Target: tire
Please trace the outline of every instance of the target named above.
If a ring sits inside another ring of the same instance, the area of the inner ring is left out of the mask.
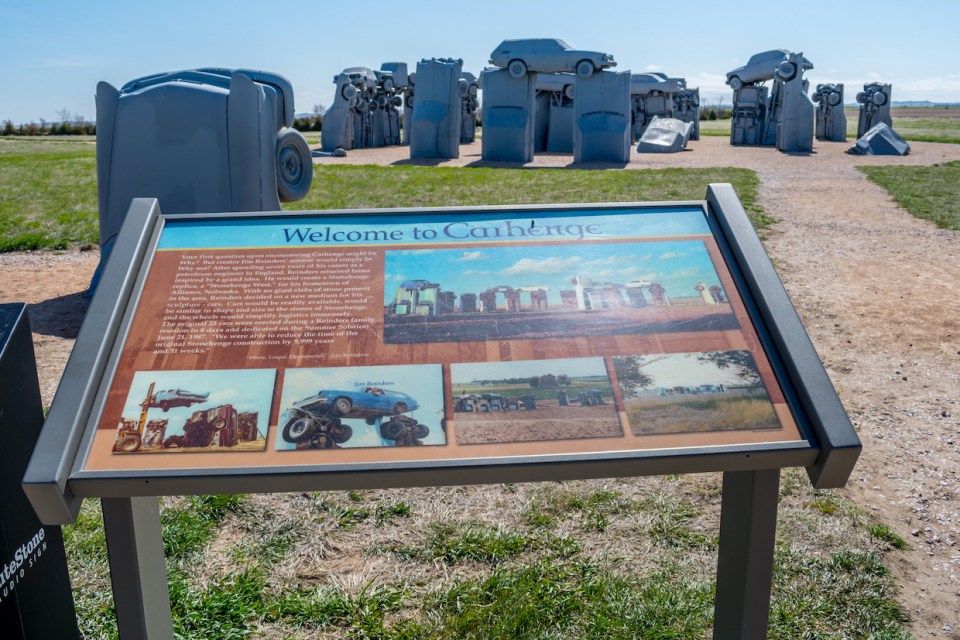
[[[732,90],[736,91],[743,87],[743,81],[737,76],[733,76],[727,81]]]
[[[841,95],[837,92],[830,92],[827,97],[827,102],[830,106],[834,106],[834,107],[839,105],[841,101]]]
[[[774,74],[777,79],[783,82],[791,81],[797,74],[797,67],[794,63],[785,60],[778,65]]]
[[[388,440],[396,440],[402,433],[405,427],[401,421],[391,420],[381,425],[380,429],[381,437]]]
[[[339,424],[335,429],[331,430],[330,435],[334,442],[338,444],[344,443],[352,437],[353,433],[352,427],[345,424]]]
[[[302,135],[293,128],[283,128],[278,134],[276,149],[276,176],[279,199],[283,202],[291,202],[303,199],[308,193],[312,182],[313,172],[313,167],[310,149]]]
[[[871,98],[871,102],[876,106],[880,106],[884,105],[887,101],[887,97],[885,93],[878,91],[873,94]]]
[[[399,414],[406,412],[408,408],[407,404],[403,402],[398,402],[394,407],[394,413]]]
[[[349,84],[344,86],[341,90],[341,95],[345,100],[350,101],[357,96],[358,91],[356,87]]]
[[[314,422],[310,418],[301,416],[289,419],[283,428],[282,436],[285,441],[289,443],[298,443],[308,438],[314,428]]]
[[[582,60],[577,63],[576,68],[576,75],[581,78],[588,78],[593,75],[596,69],[593,63],[589,60]]]
[[[372,426],[376,424],[376,418],[372,417],[369,417],[365,419],[365,423],[368,425]]]
[[[349,398],[342,396],[335,398],[331,406],[335,415],[346,416],[352,408],[352,402]]]
[[[457,88],[459,97],[464,99],[468,94],[470,85],[466,80],[461,78],[458,82]]]
[[[425,425],[419,423],[414,426],[413,431],[414,437],[421,440],[429,436],[430,431],[429,428]]]
[[[218,431],[222,429],[226,426],[226,422],[223,418],[219,418],[214,420],[212,424],[213,429]]]
[[[861,104],[866,102],[867,98],[867,94],[864,92],[858,92],[856,95],[856,101]]]
[[[174,435],[169,437],[165,439],[162,445],[163,449],[175,448],[179,448],[183,446],[183,436]]]
[[[163,412],[168,412],[170,408],[169,402],[165,401],[161,402],[160,407],[161,408]]]
[[[395,86],[393,78],[384,78],[382,85],[384,90],[389,92],[394,90]]]
[[[510,61],[507,66],[508,74],[512,77],[518,79],[523,78],[527,73],[527,64],[522,60],[516,59]]]
[[[138,451],[141,446],[141,439],[139,435],[133,434],[127,434],[122,437],[117,446],[119,451],[130,453]]]

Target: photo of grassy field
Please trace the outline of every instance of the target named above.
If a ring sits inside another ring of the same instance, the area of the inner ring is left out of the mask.
[[[634,436],[740,430],[776,429],[780,427],[773,406],[761,381],[752,357],[748,351],[690,353],[655,356],[618,356],[613,359],[629,425]]]

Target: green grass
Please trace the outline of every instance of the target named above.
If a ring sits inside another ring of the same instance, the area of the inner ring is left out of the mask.
[[[162,510],[175,637],[186,639],[269,637],[324,637],[403,640],[459,638],[626,639],[705,639],[711,636],[717,544],[716,521],[706,515],[702,503],[719,501],[715,492],[706,497],[697,478],[682,476],[661,482],[658,490],[626,493],[608,486],[546,483],[524,489],[505,485],[502,495],[510,500],[527,490],[526,508],[514,525],[445,520],[396,530],[397,547],[374,545],[363,554],[399,563],[381,579],[346,589],[336,578],[318,583],[280,567],[295,559],[304,537],[316,535],[307,524],[273,527],[263,520],[272,514],[243,497],[213,496],[180,499]],[[811,531],[792,543],[788,532],[778,531],[769,637],[784,640],[799,638],[866,638],[907,640],[906,616],[894,599],[894,585],[879,553],[897,546],[898,536],[882,524],[862,524],[878,547],[826,548]],[[87,638],[117,638],[97,502],[87,501],[76,525],[64,528],[82,630]],[[310,497],[302,521],[317,517],[330,524],[323,543],[332,559],[376,536],[391,519],[415,517],[410,505],[368,491],[325,494],[325,501]],[[798,484],[788,492],[808,510],[814,500],[836,504],[829,518],[852,516],[855,528],[863,517],[833,492],[815,492]],[[247,550],[225,570],[202,572],[205,554],[224,544]],[[625,544],[643,550],[643,568],[628,566],[618,557]],[[417,578],[439,567],[450,579],[433,581]],[[225,538],[216,540],[229,519],[234,524]],[[337,526],[345,515],[350,527]],[[599,556],[592,550],[607,547]]]
[[[61,249],[72,245],[93,246],[99,242],[95,149],[94,144],[72,141],[0,141],[0,251],[47,249]]]
[[[750,170],[728,168],[609,171],[566,169],[509,169],[400,166],[316,166],[312,190],[305,200],[285,205],[286,209],[299,210],[512,204],[686,200],[702,200],[709,182],[732,182],[755,225],[761,228],[775,221],[763,213],[757,201],[758,179]],[[99,240],[95,146],[88,141],[41,138],[0,140],[0,251],[47,249],[95,246]]]
[[[703,200],[708,183],[727,182],[732,183],[757,228],[770,224],[774,220],[763,213],[757,201],[758,180],[755,173],[749,170],[729,168],[643,170],[514,169],[395,166],[318,165],[315,169],[313,185],[307,199],[284,206],[292,210],[457,206],[647,201],[668,200]]]
[[[931,221],[942,229],[960,230],[960,160],[926,167],[922,166],[862,166],[856,167],[873,182],[886,189],[897,203],[915,217]]]
[[[892,116],[893,129],[906,140],[948,143],[960,143],[960,118],[953,118],[898,116],[894,112]],[[700,131],[702,136],[730,136],[731,119],[713,121],[702,120],[700,124]],[[852,144],[856,139],[859,113],[857,109],[846,109],[848,141]]]

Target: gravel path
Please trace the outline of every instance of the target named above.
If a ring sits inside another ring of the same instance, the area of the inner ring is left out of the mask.
[[[766,212],[780,220],[767,235],[767,248],[864,443],[864,453],[844,494],[865,510],[874,511],[910,543],[908,551],[887,556],[901,589],[899,599],[909,612],[914,636],[960,639],[960,452],[960,299],[955,290],[960,278],[960,235],[912,218],[853,167],[866,164],[925,165],[960,159],[960,145],[912,143],[913,152],[905,158],[856,158],[843,153],[850,143],[817,143],[814,155],[784,154],[768,148],[732,148],[725,138],[708,137],[690,144],[692,149],[682,154],[633,156],[628,168],[740,166],[759,172],[760,201]],[[0,301],[30,301],[44,402],[50,403],[86,304],[80,297],[99,258],[96,253],[0,254]],[[462,146],[460,159],[449,161],[409,161],[407,148],[351,151],[346,158],[319,157],[316,164],[419,164],[431,166],[517,166],[480,161],[480,143]],[[535,166],[570,167],[570,155],[537,156]]]

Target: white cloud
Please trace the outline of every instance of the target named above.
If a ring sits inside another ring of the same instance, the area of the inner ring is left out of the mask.
[[[660,255],[658,259],[664,260],[684,258],[690,255],[688,252],[675,252],[669,251]]]
[[[582,258],[576,256],[566,258],[561,258],[555,257],[539,259],[524,258],[518,261],[513,265],[501,271],[500,274],[507,275],[548,274],[561,273],[579,267],[583,262]]]
[[[463,261],[461,262],[481,260],[487,256],[481,251],[467,251],[462,254],[462,256],[454,259],[456,261]]]
[[[391,281],[403,281],[409,279],[401,274],[388,274],[384,280]]]
[[[583,263],[584,266],[614,265],[619,264],[630,264],[649,260],[652,256],[646,255],[638,257],[636,256],[620,256],[612,255],[607,257],[590,260]]]
[[[491,271],[481,270],[468,270],[463,272],[462,276],[485,276],[490,275]]]
[[[665,68],[661,65],[655,64],[649,64],[644,67],[645,72],[656,72],[661,71]]]

